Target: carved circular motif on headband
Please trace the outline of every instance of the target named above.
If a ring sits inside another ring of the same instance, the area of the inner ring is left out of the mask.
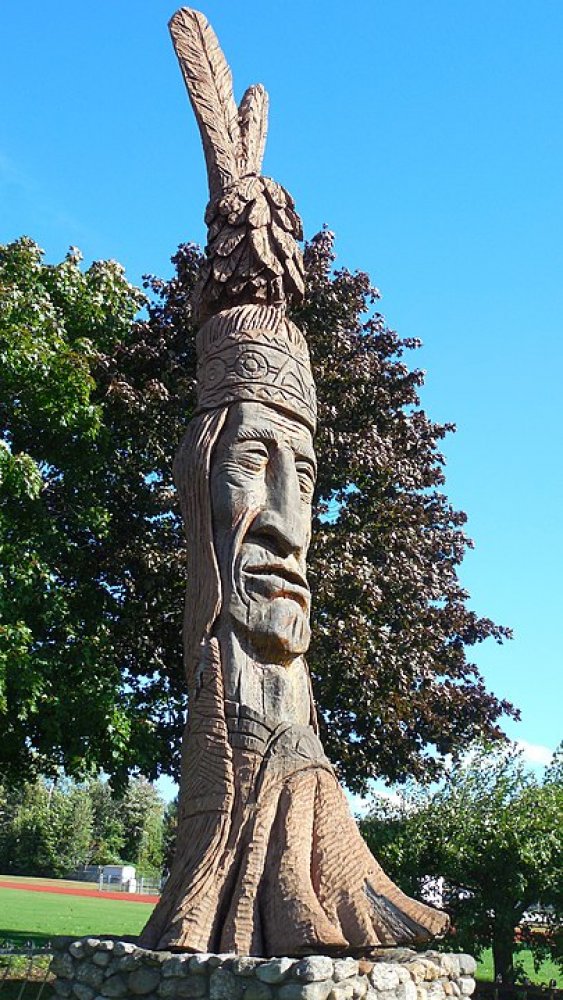
[[[207,383],[211,387],[216,385],[224,379],[226,372],[226,367],[224,362],[219,358],[213,358],[207,363],[206,368],[205,375]]]
[[[279,408],[301,419],[314,433],[316,422],[316,395],[305,338],[299,329],[285,317],[285,313],[276,307],[250,305],[234,307],[211,318],[198,332],[196,343],[198,359],[197,389],[199,412],[239,401],[255,401]]]
[[[241,353],[237,360],[235,367],[235,371],[240,378],[247,379],[263,379],[268,375],[269,369],[268,361],[265,355],[255,350],[246,350]]]

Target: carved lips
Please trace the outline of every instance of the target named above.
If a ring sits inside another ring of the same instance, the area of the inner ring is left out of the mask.
[[[281,562],[244,566],[245,588],[246,592],[252,591],[254,595],[270,600],[277,598],[284,598],[294,600],[304,611],[308,612],[310,601],[310,591],[305,576],[297,569],[292,566]]]

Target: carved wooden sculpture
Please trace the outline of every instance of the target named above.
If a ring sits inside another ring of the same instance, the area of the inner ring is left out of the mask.
[[[262,86],[249,87],[238,109],[233,99],[231,75],[214,34],[201,13],[183,8],[171,20],[172,37],[203,139],[211,198],[205,217],[210,229],[207,256],[198,291],[198,409],[176,457],[175,474],[187,533],[189,568],[185,623],[185,659],[189,691],[189,717],[185,735],[177,851],[169,880],[140,940],[143,946],[260,955],[296,955],[310,953],[364,953],[377,946],[422,941],[446,929],[447,916],[405,896],[384,874],[362,840],[320,741],[305,654],[310,641],[310,599],[305,562],[310,536],[315,460],[312,439],[316,417],[315,392],[304,335],[286,316],[286,304],[303,296],[303,262],[295,240],[301,237],[301,224],[289,195],[275,182],[259,175],[266,133],[267,96]]]

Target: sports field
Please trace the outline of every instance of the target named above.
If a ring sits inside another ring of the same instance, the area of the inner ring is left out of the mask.
[[[0,938],[20,943],[31,940],[40,945],[56,935],[82,936],[87,935],[116,935],[135,936],[139,934],[155,904],[131,901],[126,898],[112,899],[100,894],[99,898],[48,891],[42,892],[26,889],[0,888]]]

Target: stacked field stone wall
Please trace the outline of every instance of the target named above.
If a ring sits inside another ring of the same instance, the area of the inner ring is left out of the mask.
[[[443,1000],[447,997],[470,997],[474,990],[475,959],[465,954],[444,954],[434,951],[418,953],[406,948],[384,949],[369,960],[312,956],[300,959],[282,957],[269,959],[229,955],[185,954],[145,950],[127,941],[90,938],[79,939],[58,938],[52,943],[55,952],[50,968],[56,977],[54,988],[58,996],[72,1000],[106,1000],[110,998],[142,998],[149,1000],[180,998],[184,1000]]]

